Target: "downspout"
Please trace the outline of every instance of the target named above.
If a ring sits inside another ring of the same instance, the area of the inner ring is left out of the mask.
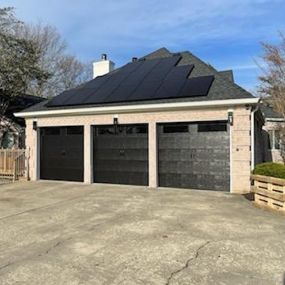
[[[259,107],[257,104],[256,106],[251,112],[251,170],[253,170],[255,166],[255,114]]]

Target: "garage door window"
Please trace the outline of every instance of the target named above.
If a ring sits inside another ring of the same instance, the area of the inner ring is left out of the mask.
[[[83,129],[80,125],[79,127],[68,127],[67,130],[67,135],[82,135],[83,133]]]
[[[51,128],[46,128],[42,129],[42,135],[60,135],[60,128],[54,127],[49,127]]]
[[[127,127],[126,132],[128,134],[146,134],[148,129],[147,130],[147,126],[139,126],[135,127]]]
[[[97,130],[97,134],[100,135],[114,135],[115,133],[115,128],[113,127],[106,127],[104,128],[98,128]]]
[[[227,124],[222,122],[223,123],[220,122],[216,123],[199,123],[198,126],[198,132],[226,132],[227,130]]]
[[[186,125],[179,124],[175,124],[173,125],[167,125],[163,126],[163,133],[187,133],[188,131],[188,124]]]

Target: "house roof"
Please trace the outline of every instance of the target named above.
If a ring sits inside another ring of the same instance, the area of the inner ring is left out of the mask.
[[[136,62],[132,62],[125,65],[108,74],[96,78],[76,88],[64,92],[50,101],[42,102],[25,110],[25,112],[72,108],[129,105],[180,102],[189,102],[255,98],[254,96],[233,82],[229,72],[220,72],[188,51],[176,53],[172,53],[164,47],[141,58]]]
[[[277,121],[284,120],[283,116],[275,111],[273,107],[270,99],[264,99],[266,100],[262,100],[262,104],[260,106],[261,111],[265,119],[265,120],[269,120],[273,121],[275,120]]]
[[[8,106],[7,110],[5,113],[5,117],[12,120],[21,126],[24,126],[24,121],[23,119],[14,117],[13,113],[19,112],[41,102],[42,103],[46,103],[46,101],[41,97],[31,95],[23,94],[24,95],[17,96],[13,98]]]

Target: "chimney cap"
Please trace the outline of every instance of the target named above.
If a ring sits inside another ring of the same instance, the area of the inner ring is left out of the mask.
[[[107,54],[105,53],[104,52],[101,56],[101,60],[107,60]]]

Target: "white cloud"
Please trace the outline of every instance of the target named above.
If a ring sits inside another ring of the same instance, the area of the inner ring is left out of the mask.
[[[47,0],[1,0],[1,6],[16,6],[17,14],[26,21],[34,22],[41,21],[57,26],[59,30],[67,40],[71,51],[75,53],[82,58],[90,60],[104,52],[108,52],[119,65],[134,56],[140,56],[162,46],[166,46],[174,51],[187,50],[207,50],[206,58],[213,59],[219,65],[224,62],[223,66],[239,71],[247,71],[252,73],[256,69],[254,64],[248,59],[258,55],[250,53],[251,47],[259,45],[259,41],[267,41],[277,37],[277,30],[284,29],[284,0],[164,0]],[[232,58],[225,63],[221,58],[224,54],[224,50],[231,49],[231,56],[235,53],[239,54],[239,48],[243,42],[248,44],[248,57],[241,59],[245,53],[236,58]]]

